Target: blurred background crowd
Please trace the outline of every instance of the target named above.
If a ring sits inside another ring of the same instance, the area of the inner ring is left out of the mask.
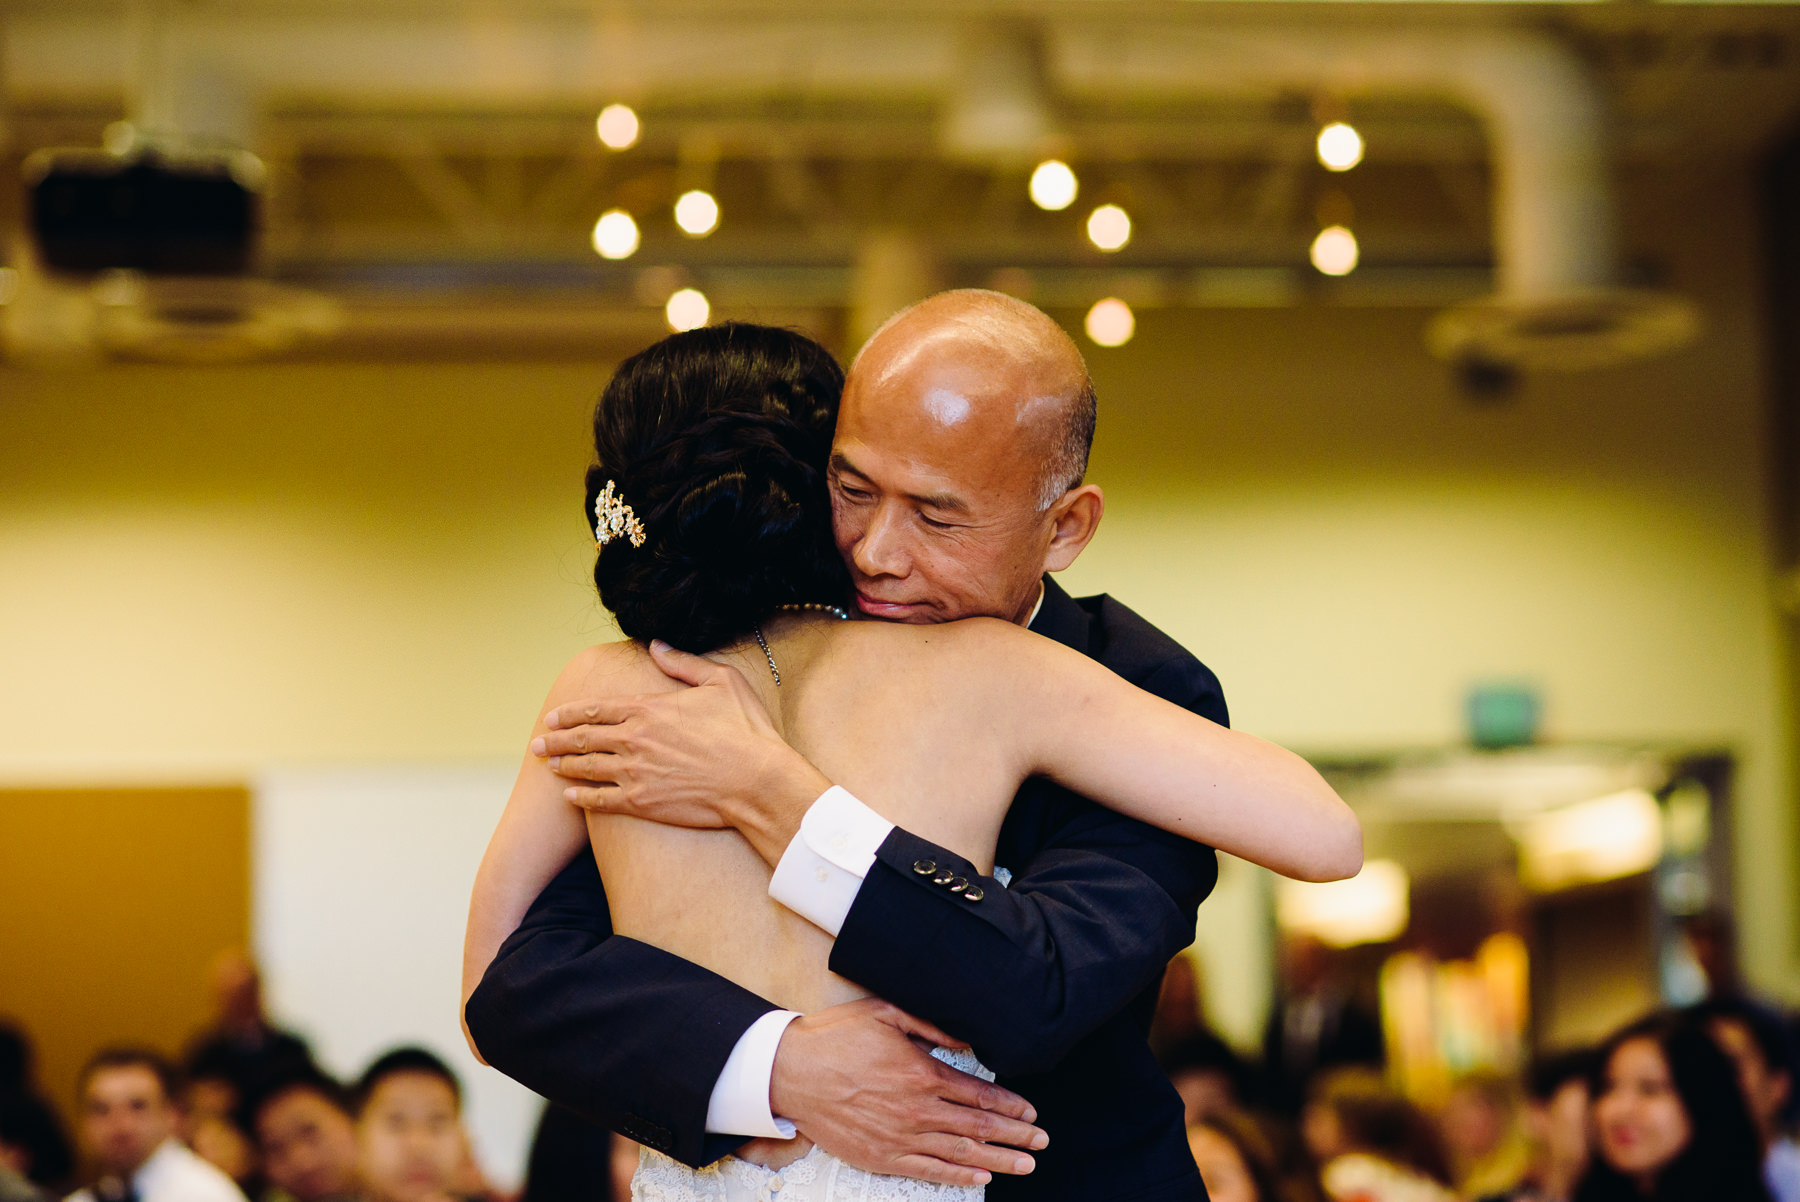
[[[1385,1050],[1383,1019],[1321,943],[1302,935],[1289,941],[1285,987],[1256,1053],[1240,1053],[1207,1024],[1193,956],[1178,957],[1165,978],[1151,1039],[1187,1112],[1189,1142],[1213,1202],[1592,1202],[1633,1198],[1800,1202],[1800,1144],[1796,1144],[1796,1018],[1723,982],[1700,1002],[1639,1015],[1596,1044],[1541,1053],[1507,1070],[1487,1066],[1448,1076],[1429,1097],[1404,1089]],[[47,1100],[37,1081],[28,1031],[0,1022],[0,1201],[42,1202],[71,1193],[78,1202],[601,1202],[628,1197],[637,1145],[552,1105],[539,1115],[519,1188],[499,1190],[483,1174],[464,1123],[462,1082],[445,1060],[422,1046],[390,1046],[346,1082],[321,1069],[305,1039],[274,1024],[264,1009],[257,967],[241,953],[227,952],[211,966],[216,1019],[193,1036],[178,1059],[150,1047],[102,1043],[77,1070],[72,1115]]]

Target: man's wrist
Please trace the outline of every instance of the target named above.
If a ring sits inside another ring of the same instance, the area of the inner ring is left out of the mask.
[[[805,758],[782,742],[766,757],[747,788],[738,790],[724,815],[771,867],[775,866],[800,829],[803,818],[815,800],[831,786],[831,781]]]

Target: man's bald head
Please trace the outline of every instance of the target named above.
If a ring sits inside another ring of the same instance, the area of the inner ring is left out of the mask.
[[[1100,489],[1081,483],[1094,426],[1094,394],[1079,352],[1061,328],[1034,307],[997,293],[967,290],[942,293],[895,315],[863,347],[846,379],[827,477],[833,497],[834,531],[864,614],[889,620],[929,623],[985,614],[1025,624],[1038,603],[1043,575],[1069,566],[1091,538],[1105,505]]]
[[[880,327],[859,352],[850,370],[849,390],[887,392],[913,379],[916,395],[943,397],[942,404],[972,406],[985,411],[982,417],[1011,419],[1014,447],[1039,459],[1036,504],[1042,510],[1083,481],[1096,423],[1097,399],[1083,358],[1069,335],[1044,312],[1025,302],[993,290],[961,289],[940,293],[898,312]]]

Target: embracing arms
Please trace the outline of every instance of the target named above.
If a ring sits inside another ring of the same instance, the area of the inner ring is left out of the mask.
[[[960,656],[994,691],[983,707],[998,734],[1019,750],[1023,775],[1041,775],[1132,818],[1301,880],[1324,881],[1354,876],[1362,864],[1362,828],[1351,810],[1306,760],[1274,744],[1214,722],[1133,685],[1086,656],[1005,623],[984,619],[966,624]]]

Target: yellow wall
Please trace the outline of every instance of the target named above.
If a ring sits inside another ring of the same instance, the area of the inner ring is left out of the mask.
[[[250,934],[249,798],[244,789],[0,791],[0,1014],[19,1020],[37,1043],[39,1084],[72,1116],[77,1069],[103,1042],[148,1045],[174,1056],[211,1015],[207,964],[221,950],[248,946]]]
[[[1788,994],[1796,991],[1785,713],[1767,579],[1761,384],[1748,192],[1735,178],[1701,170],[1628,191],[1632,231],[1706,307],[1710,330],[1696,348],[1632,368],[1532,380],[1513,404],[1481,409],[1462,400],[1421,346],[1424,309],[1303,309],[1144,313],[1131,346],[1090,355],[1104,403],[1093,475],[1110,493],[1105,529],[1066,583],[1114,592],[1180,637],[1222,674],[1238,723],[1313,751],[1371,751],[1459,739],[1462,694],[1480,678],[1529,678],[1543,689],[1553,738],[1654,740],[1726,746],[1742,757],[1738,860],[1752,979]],[[0,369],[0,779],[245,777],[267,762],[512,759],[547,683],[568,653],[606,632],[584,579],[591,553],[580,514],[585,412],[603,376],[603,364],[321,364],[195,369],[127,365],[55,375]]]

